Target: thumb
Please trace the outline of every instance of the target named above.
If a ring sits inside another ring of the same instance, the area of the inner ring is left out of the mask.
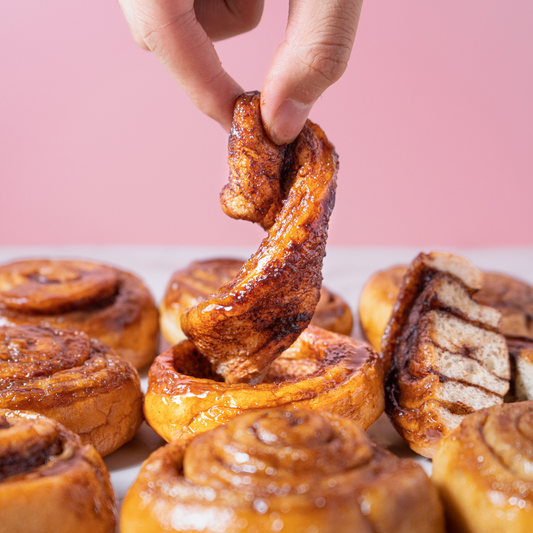
[[[301,130],[313,105],[325,90],[339,79],[346,69],[354,41],[363,0],[290,0],[289,17],[284,42],[278,47],[263,83],[261,103],[262,118],[266,129],[273,141],[279,144],[292,142]]]

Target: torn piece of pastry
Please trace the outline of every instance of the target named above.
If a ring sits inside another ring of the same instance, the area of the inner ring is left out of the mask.
[[[474,302],[471,295],[480,288],[482,274],[465,259],[451,254],[434,252],[430,254],[420,254],[413,262],[404,276],[397,300],[383,338],[381,356],[386,372],[386,411],[396,428],[413,450],[428,457],[432,456],[439,440],[458,426],[465,415],[479,409],[501,403],[509,388],[510,371],[509,358],[505,337],[500,332],[501,315],[496,309]]]
[[[482,273],[481,289],[473,295],[474,300],[481,304],[496,308],[502,315],[502,332],[507,336],[527,337],[533,339],[533,287],[524,282],[511,277],[496,273]],[[384,333],[400,288],[402,279],[408,267],[404,265],[399,265],[376,273],[368,280],[364,287],[360,298],[359,315],[363,331],[367,339],[376,350],[380,351],[381,340]]]
[[[233,280],[221,287],[218,293],[182,314],[181,325],[185,334],[214,366],[217,373],[223,376],[228,383],[260,383],[265,376],[272,361],[291,345],[310,322],[320,297],[322,263],[325,251],[329,218],[334,205],[338,164],[336,153],[323,132],[317,125],[307,121],[301,133],[286,151],[280,181],[279,211],[259,249],[243,266]],[[269,159],[270,153],[265,144],[255,142],[255,127],[262,128],[258,105],[259,93],[248,93],[238,98],[230,139],[230,166],[234,165],[232,174],[246,189],[246,180],[252,180],[250,187],[254,190],[256,183],[246,164],[239,162],[243,152],[249,151],[252,157],[260,160]],[[232,152],[232,138],[239,136],[240,149]],[[239,110],[245,108],[249,111],[245,121]],[[243,171],[237,174],[235,169],[239,167]]]
[[[101,458],[92,446],[83,445],[78,437],[55,421],[34,413],[0,409],[0,531],[12,533],[114,533],[116,525],[116,503],[108,472]]]
[[[350,417],[366,428],[380,416],[384,409],[383,372],[377,355],[368,345],[345,336],[329,332],[310,325],[291,347],[273,362],[263,383],[257,385],[224,383],[221,377],[217,376],[208,360],[188,341],[184,341],[156,358],[150,370],[148,390],[145,401],[145,416],[150,426],[167,441],[181,440],[226,423],[237,415],[253,409],[283,406],[292,408],[307,407]]]
[[[441,441],[433,459],[433,481],[438,488],[445,508],[449,530],[458,533],[530,533],[533,528],[533,403],[529,401],[491,407],[469,415],[464,419],[459,427]]]
[[[160,309],[160,321],[161,331],[166,340],[172,345],[176,344],[187,338],[181,328],[181,315],[187,309],[207,299],[213,294],[217,293],[221,286],[234,279],[244,264],[243,260],[221,258],[193,262],[187,267],[174,273],[169,282]],[[347,304],[338,296],[322,286],[319,300],[310,324],[335,332],[347,335],[351,333],[353,322],[352,314]]]
[[[307,409],[273,409],[250,412],[196,438],[190,444],[172,443],[154,452],[144,464],[139,476],[125,498],[121,516],[121,528],[124,533],[159,533],[165,531],[235,533],[265,532],[316,533],[444,533],[443,513],[436,490],[421,467],[412,461],[399,459],[371,441],[360,426],[352,420]]]
[[[26,260],[0,266],[0,325],[19,325],[26,324],[83,331],[91,337],[97,338],[116,350],[117,354],[139,368],[151,362],[156,355],[158,336],[158,312],[151,294],[141,280],[132,274],[106,265],[84,261],[56,260]]]
[[[89,338],[85,333],[30,326],[0,326],[0,408],[33,411],[56,420],[80,436],[84,444],[92,444],[102,456],[110,453],[131,439],[142,422],[142,395],[139,378],[135,369],[102,342]]]

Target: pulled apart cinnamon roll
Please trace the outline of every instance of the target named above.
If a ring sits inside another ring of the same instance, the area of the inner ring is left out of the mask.
[[[131,439],[142,422],[142,395],[139,378],[135,369],[100,341],[92,340],[84,333],[29,326],[0,327],[0,408],[33,411],[58,421],[80,436],[84,444],[92,444],[102,456],[110,453]]]
[[[160,308],[160,320],[161,332],[171,345],[176,344],[187,338],[181,328],[181,316],[185,310],[207,299],[218,291],[222,285],[231,281],[236,276],[243,265],[245,261],[232,259],[213,259],[192,262],[188,267],[173,274],[167,286],[166,292]],[[314,313],[311,324],[333,332],[349,335],[352,329],[353,321],[351,312],[347,304],[341,298],[322,286],[320,293],[320,298]]]
[[[248,382],[254,384],[261,382],[273,360],[292,344],[310,322],[320,296],[322,260],[324,256],[329,217],[334,205],[338,162],[334,149],[318,126],[308,121],[294,143],[286,148],[278,181],[279,187],[269,188],[270,177],[256,178],[256,173],[250,171],[246,158],[263,162],[269,159],[271,154],[264,138],[256,143],[257,128],[262,128],[258,105],[259,93],[241,95],[237,103],[230,139],[230,168],[241,189],[254,192],[250,198],[255,202],[256,187],[260,189],[257,211],[266,228],[271,224],[265,222],[273,211],[278,213],[259,249],[244,265],[232,281],[222,286],[217,294],[185,312],[180,319],[183,331],[228,383]],[[239,218],[242,212],[234,201],[231,208]],[[263,192],[266,187],[268,200],[263,201]],[[242,171],[237,174],[235,170],[236,165]]]
[[[184,341],[156,358],[150,370],[148,390],[145,401],[145,417],[151,427],[168,442],[184,439],[218,426],[247,411],[262,408],[284,406],[293,408],[306,407],[334,413],[352,418],[365,428],[377,419],[384,410],[383,373],[377,355],[368,345],[342,335],[335,334],[310,325],[291,347],[273,362],[263,383],[256,385],[224,383],[214,371],[208,360],[188,341]]]
[[[435,252],[428,255],[420,254],[414,261],[404,276],[397,300],[383,339],[381,356],[388,376],[386,382],[387,413],[401,435],[406,439],[413,450],[431,458],[439,439],[458,426],[466,414],[482,408],[501,403],[509,388],[510,370],[508,353],[505,338],[500,332],[501,315],[495,309],[478,304],[470,296],[480,288],[481,273],[462,257]]]
[[[533,402],[529,401],[491,407],[469,415],[464,419],[459,427],[441,441],[433,460],[433,480],[439,489],[446,512],[449,530],[455,533],[530,533],[533,528]]]
[[[57,260],[27,260],[0,266],[0,325],[31,325],[83,331],[91,337],[97,338],[116,350],[117,354],[139,368],[151,362],[157,353],[158,313],[151,294],[139,278],[125,271],[92,262]]]
[[[116,523],[116,503],[108,472],[101,458],[92,446],[84,446],[78,437],[55,421],[34,413],[0,409],[0,530],[4,532],[45,533],[114,533]]]
[[[172,443],[158,450],[146,461],[138,478],[126,496],[122,510],[121,523],[123,533],[151,533],[171,530],[184,532],[251,533],[281,532],[300,533],[374,533],[444,533],[442,510],[436,491],[420,466],[409,460],[402,460],[377,446],[354,421],[329,414],[303,409],[276,409],[265,411],[253,411],[196,438],[190,444]]]

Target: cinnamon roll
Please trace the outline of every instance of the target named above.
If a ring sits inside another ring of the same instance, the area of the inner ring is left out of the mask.
[[[368,345],[345,336],[329,332],[310,325],[291,347],[284,352],[271,366],[263,383],[257,385],[225,383],[214,371],[210,363],[190,341],[184,341],[156,358],[150,370],[149,385],[144,407],[146,420],[153,429],[168,442],[184,439],[226,423],[239,414],[255,409],[282,406],[293,408],[306,407],[334,413],[352,418],[365,428],[377,419],[384,410],[383,373],[377,355]]]
[[[444,533],[442,509],[435,489],[420,466],[409,460],[402,460],[377,446],[354,421],[330,414],[304,409],[276,409],[249,413],[232,420],[226,425],[199,436],[189,444],[173,443],[159,449],[146,461],[138,478],[126,496],[121,515],[122,532],[154,533],[171,530],[187,532],[248,533],[284,532],[299,533],[369,533],[377,531],[384,533]]]
[[[428,255],[420,254],[413,262],[404,276],[397,300],[382,341],[381,357],[387,374],[386,383],[387,413],[398,431],[408,442],[412,450],[431,458],[439,440],[458,426],[465,415],[479,409],[501,403],[509,388],[510,370],[506,341],[500,330],[501,316],[497,310],[475,302],[471,296],[480,286],[482,274],[463,258],[449,254],[435,252]]]
[[[530,533],[533,528],[533,402],[528,401],[483,409],[466,417],[459,427],[441,441],[433,460],[433,480],[440,492],[451,531],[458,533]]]
[[[511,369],[511,379],[510,390],[505,400],[509,402],[520,401],[533,400],[533,340],[525,338],[507,337],[507,345],[509,350]]]
[[[134,368],[100,341],[90,339],[85,333],[30,326],[0,326],[0,408],[7,409],[34,411],[58,421],[80,436],[84,444],[92,444],[102,456],[110,453],[132,438],[142,421],[142,395],[139,378]]]
[[[231,183],[234,188],[233,200],[225,202],[227,210],[240,219],[243,213],[241,201],[252,202],[265,228],[271,225],[264,220],[272,213],[266,206],[275,206],[276,217],[259,249],[242,267],[232,281],[222,286],[217,294],[184,312],[180,320],[183,331],[228,383],[245,383],[255,384],[261,382],[273,360],[289,347],[310,323],[320,296],[322,260],[324,256],[329,218],[334,205],[338,164],[336,153],[323,132],[318,126],[308,121],[294,143],[283,149],[283,161],[271,177],[280,186],[271,188],[271,178],[256,181],[254,172],[250,172],[250,159],[262,162],[269,160],[271,153],[264,140],[257,143],[257,129],[261,130],[262,126],[259,110],[259,93],[247,93],[239,98],[236,104],[233,125],[230,134],[230,151]]]
[[[83,446],[78,437],[55,421],[34,413],[0,409],[0,531],[12,533],[114,533],[116,523],[116,503],[108,472],[101,458],[92,446]]]
[[[205,300],[218,291],[221,286],[235,278],[245,261],[234,259],[212,259],[192,262],[188,267],[173,274],[167,286],[166,292],[160,308],[160,325],[162,334],[171,345],[177,344],[186,338],[181,328],[181,314],[188,308],[196,305]],[[327,330],[346,335],[351,333],[353,322],[352,314],[348,306],[341,298],[322,286],[320,293],[320,298],[311,321],[312,324]]]
[[[50,260],[26,260],[0,266],[0,325],[19,325],[26,324],[57,328],[67,328],[87,333],[91,337],[97,338],[116,350],[117,354],[139,369],[152,361],[157,351],[158,323],[158,313],[151,294],[141,280],[132,274],[109,266],[85,261]]]
[[[524,282],[511,277],[496,273],[482,273],[481,289],[472,296],[480,304],[496,308],[502,315],[502,330],[505,335],[511,337],[525,337],[533,339],[533,288]],[[376,273],[366,283],[360,296],[359,315],[363,331],[367,339],[376,350],[380,351],[381,340],[390,317],[399,291],[402,279],[406,272],[408,267],[404,265],[399,265]]]

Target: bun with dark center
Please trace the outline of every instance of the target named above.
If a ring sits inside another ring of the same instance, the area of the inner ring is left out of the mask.
[[[194,346],[190,341],[184,341],[157,357],[150,370],[148,390],[145,401],[145,416],[151,427],[167,441],[179,441],[226,423],[241,413],[260,408],[285,406],[290,408],[307,407],[352,418],[365,428],[377,419],[384,410],[383,372],[377,355],[368,345],[342,335],[329,332],[310,325],[291,347],[275,360],[262,383],[257,385],[225,383],[214,371],[211,364]]]
[[[400,459],[377,446],[353,420],[305,409],[276,409],[250,412],[196,438],[190,443],[172,443],[158,450],[146,461],[138,478],[126,496],[121,514],[122,530],[131,533],[152,533],[173,530],[188,532],[206,531],[219,533],[262,532],[321,533],[393,533],[444,532],[442,509],[435,489],[421,467],[412,461]]]
[[[185,310],[198,304],[217,292],[221,286],[233,280],[245,262],[241,260],[220,258],[193,262],[188,267],[173,274],[167,286],[166,292],[160,308],[160,321],[161,331],[166,340],[173,346],[186,338],[181,327],[181,316]],[[322,286],[320,293],[320,298],[311,321],[312,324],[327,330],[347,335],[351,333],[353,322],[352,314],[348,306],[341,298]]]
[[[533,400],[533,339],[507,337],[507,343],[510,357],[511,369],[511,381],[510,390],[506,401],[520,401]]]
[[[399,433],[406,439],[413,450],[431,458],[439,440],[458,426],[465,415],[479,409],[501,403],[509,388],[510,370],[508,352],[505,339],[500,330],[501,316],[497,310],[481,305],[472,299],[472,294],[481,287],[481,273],[462,257],[435,252],[430,254],[420,254],[413,262],[404,276],[397,300],[383,338],[381,356],[386,372],[386,410]]]
[[[271,177],[257,177],[255,170],[251,173],[249,157],[262,164],[271,157],[271,147],[263,136],[258,143],[257,133],[262,127],[258,103],[260,93],[246,93],[237,100],[229,144],[229,154],[234,201],[226,203],[226,211],[238,218],[246,218],[242,208],[241,201],[254,204],[264,227],[269,227],[268,233],[257,252],[244,264],[233,280],[223,285],[216,294],[181,314],[181,325],[185,334],[228,383],[260,383],[274,360],[293,343],[310,322],[320,297],[322,263],[325,252],[329,219],[334,205],[338,159],[333,147],[319,127],[308,121],[294,143],[284,149],[281,173],[273,178],[279,185],[271,187]],[[276,215],[272,225],[266,222],[274,211]]]
[[[116,524],[116,503],[108,472],[101,458],[92,446],[84,446],[78,437],[55,421],[34,413],[0,409],[0,529],[5,532],[46,533],[114,533]]]
[[[456,533],[530,533],[533,528],[533,402],[529,401],[491,407],[469,415],[464,419],[459,427],[441,441],[433,459],[433,480],[439,490],[446,512],[449,531]]]
[[[58,421],[80,436],[84,444],[92,444],[102,456],[110,453],[131,439],[142,422],[142,395],[139,378],[135,369],[100,341],[92,340],[84,333],[29,326],[0,327],[0,408],[6,409],[34,411]]]
[[[26,260],[0,266],[0,325],[31,325],[83,331],[91,337],[97,338],[116,350],[117,354],[139,368],[151,362],[157,351],[158,325],[158,313],[151,294],[139,278],[127,272],[101,264],[84,261],[50,260]]]

